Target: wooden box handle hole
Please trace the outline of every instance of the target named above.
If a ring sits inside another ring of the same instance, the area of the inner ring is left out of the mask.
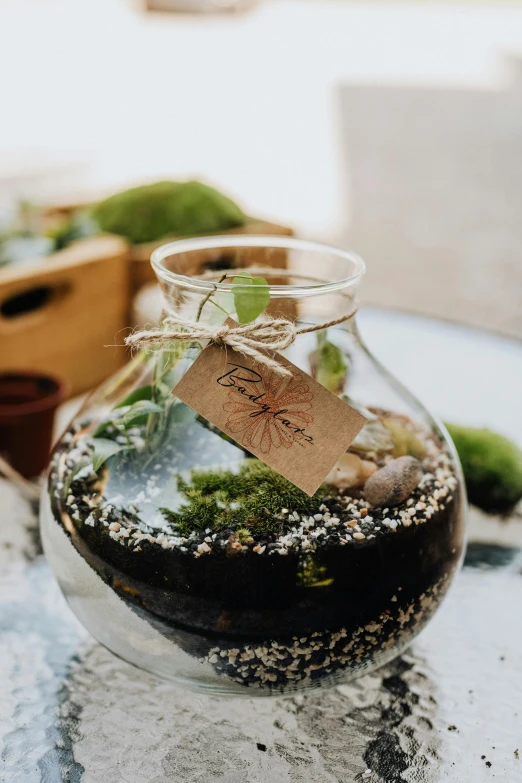
[[[68,294],[71,288],[70,284],[61,284],[56,286],[46,285],[38,285],[16,293],[9,296],[2,301],[0,305],[0,315],[5,319],[11,320],[40,311],[52,303],[62,298]]]

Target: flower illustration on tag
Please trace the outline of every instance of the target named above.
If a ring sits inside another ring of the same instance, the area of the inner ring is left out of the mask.
[[[302,446],[313,445],[313,438],[306,428],[315,420],[310,413],[314,396],[304,378],[293,376],[282,376],[256,363],[249,367],[232,364],[230,370],[218,380],[220,385],[229,387],[228,400],[222,407],[228,415],[226,426],[235,439],[247,448],[260,450],[262,454],[268,454],[272,448],[290,448],[296,443]]]

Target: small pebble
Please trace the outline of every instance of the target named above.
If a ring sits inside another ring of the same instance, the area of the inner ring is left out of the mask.
[[[374,462],[360,459],[357,455],[347,452],[338,461],[326,478],[326,483],[335,485],[337,487],[344,489],[363,485],[368,478],[378,469]]]
[[[391,461],[384,467],[374,473],[366,482],[364,486],[364,497],[373,506],[395,506],[405,501],[418,485],[423,477],[423,471],[421,463],[413,457],[403,456]]]

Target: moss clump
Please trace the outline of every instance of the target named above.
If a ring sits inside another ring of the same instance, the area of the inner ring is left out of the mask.
[[[329,575],[327,567],[317,562],[316,558],[308,557],[302,563],[298,576],[300,584],[304,587],[329,587],[333,582],[333,578]]]
[[[243,225],[246,221],[246,217],[240,208],[231,200],[213,188],[196,181],[182,182],[163,181],[152,184],[136,187],[114,195],[99,203],[93,210],[93,216],[102,231],[118,234],[126,238],[134,244],[158,240],[168,236],[189,236],[217,232]]]
[[[245,528],[241,528],[236,531],[237,539],[241,544],[245,544],[253,542],[250,531]]]
[[[192,471],[190,483],[178,477],[178,488],[188,502],[177,511],[161,508],[162,512],[170,523],[174,525],[180,535],[187,537],[193,532],[201,532],[209,528],[215,532],[225,528],[237,532],[240,542],[255,534],[278,534],[288,525],[287,516],[280,513],[283,508],[300,513],[316,514],[321,502],[319,492],[311,498],[270,468],[257,460],[247,460],[241,467],[238,474],[228,470],[218,471]]]
[[[447,424],[448,430],[454,442],[462,464],[469,501],[489,513],[508,513],[522,497],[522,452],[514,443],[503,436],[486,429],[477,429]]]

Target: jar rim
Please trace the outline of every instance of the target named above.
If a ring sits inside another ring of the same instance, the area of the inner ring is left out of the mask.
[[[354,270],[351,274],[334,281],[324,282],[315,282],[309,285],[269,285],[271,294],[278,296],[306,296],[317,295],[340,290],[357,283],[366,271],[366,264],[357,254],[328,244],[286,236],[268,235],[212,235],[203,237],[176,240],[162,245],[154,250],[151,256],[151,265],[160,280],[166,281],[202,292],[217,290],[230,293],[233,289],[233,285],[225,282],[220,283],[176,273],[164,266],[165,259],[175,255],[192,251],[242,247],[249,248],[269,248],[316,252],[338,257],[350,263]],[[274,274],[281,275],[285,270],[274,266]]]

